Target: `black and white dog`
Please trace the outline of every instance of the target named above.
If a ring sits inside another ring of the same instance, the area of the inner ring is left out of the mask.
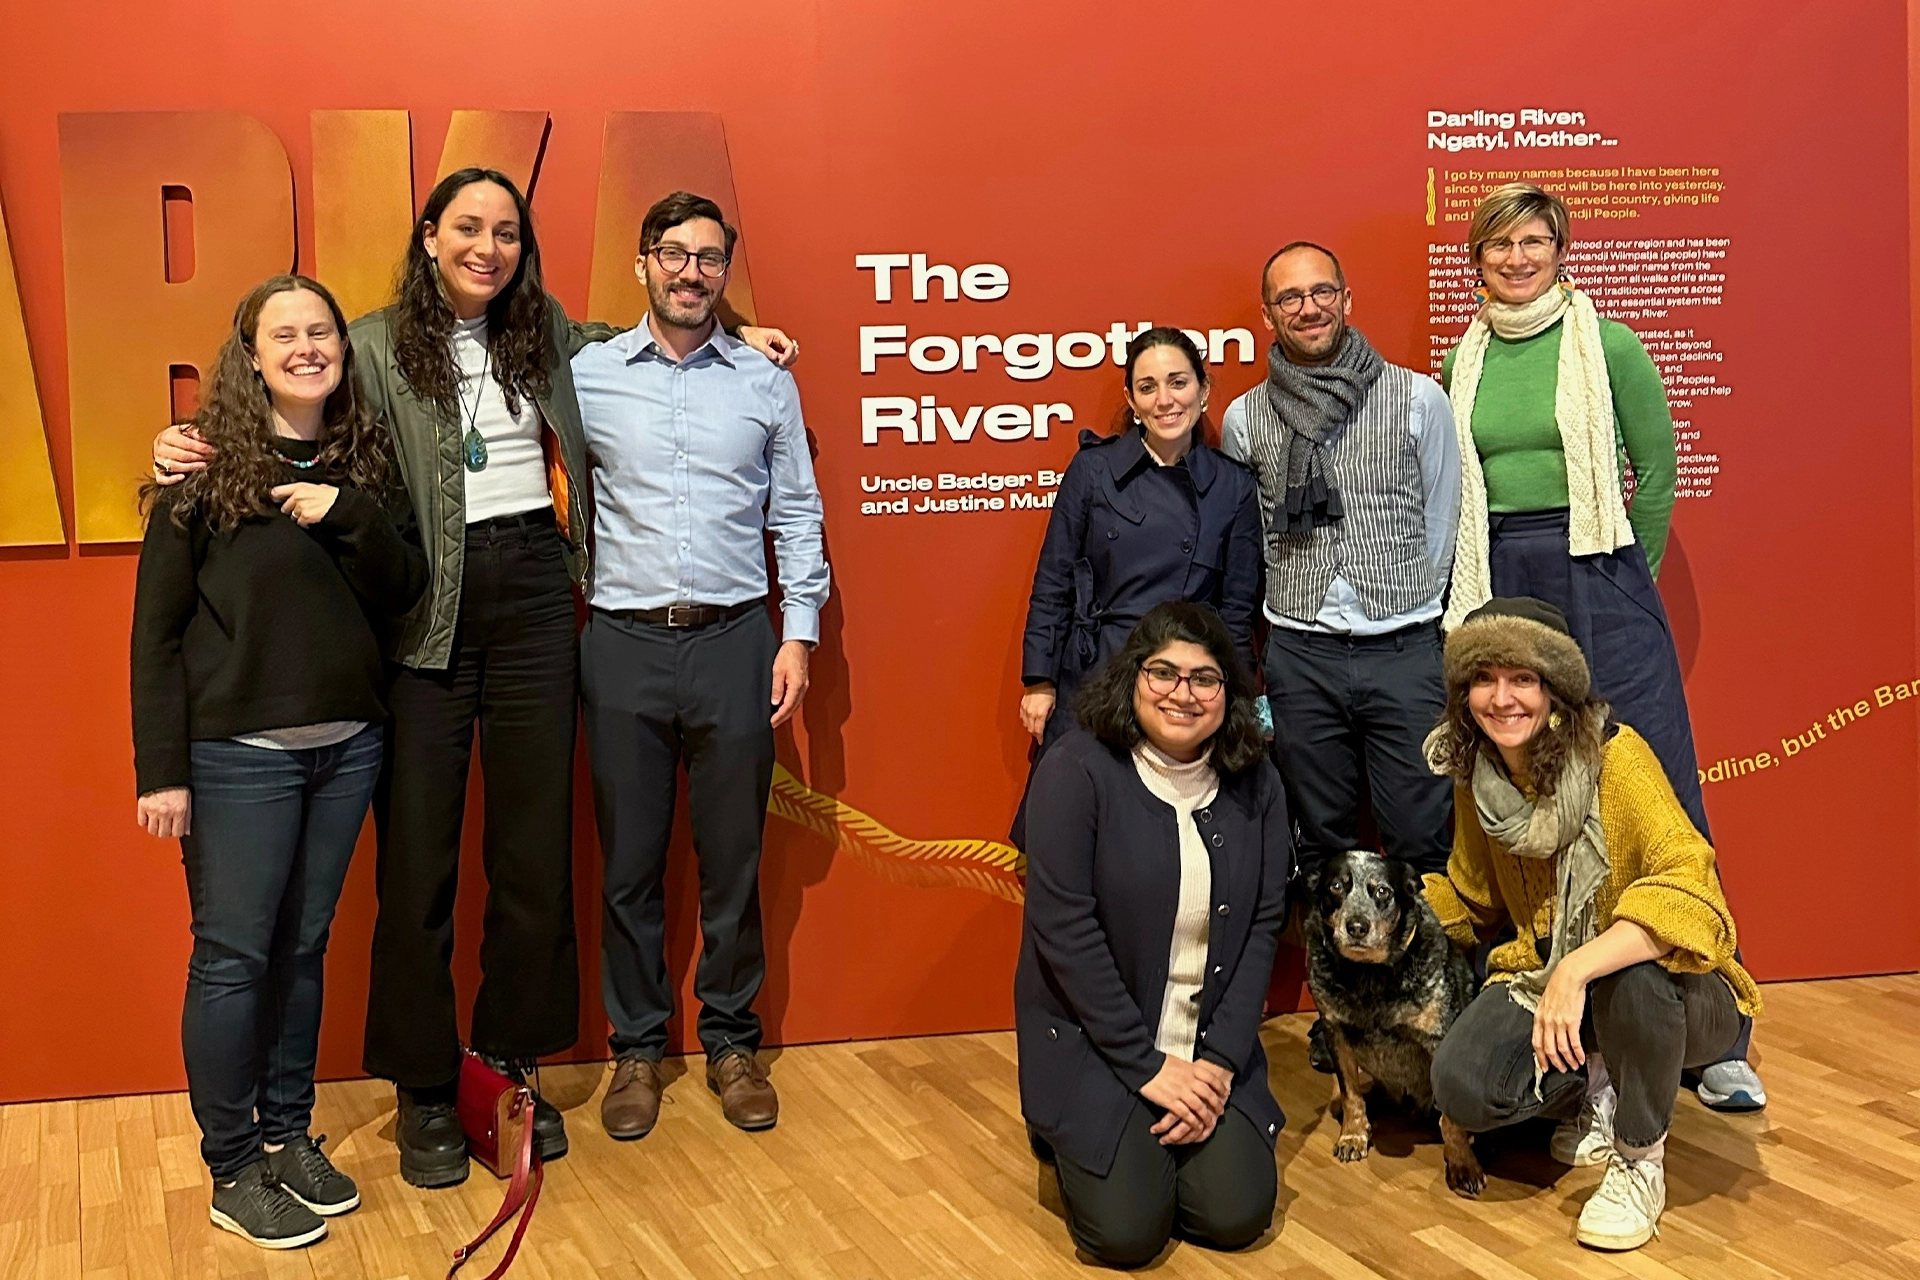
[[[1308,945],[1308,982],[1336,1061],[1343,1117],[1334,1155],[1344,1163],[1366,1159],[1371,1134],[1364,1095],[1372,1082],[1426,1113],[1434,1109],[1430,1075],[1434,1050],[1475,994],[1476,985],[1468,958],[1450,940],[1423,896],[1421,875],[1408,864],[1365,850],[1333,855],[1306,877],[1304,926]],[[1462,1195],[1477,1195],[1486,1181],[1466,1132],[1443,1115],[1440,1120],[1448,1186]]]

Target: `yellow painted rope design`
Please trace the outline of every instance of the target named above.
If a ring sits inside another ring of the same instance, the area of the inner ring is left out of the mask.
[[[870,816],[808,786],[776,762],[768,807],[769,814],[835,843],[839,851],[850,855],[891,882],[923,887],[958,887],[979,891],[1016,904],[1024,901],[1025,855],[1010,845],[983,839],[915,840],[903,837]]]

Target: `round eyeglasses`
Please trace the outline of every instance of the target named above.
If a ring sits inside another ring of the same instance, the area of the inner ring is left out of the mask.
[[[1155,696],[1164,697],[1174,694],[1181,684],[1185,683],[1194,699],[1203,703],[1211,703],[1219,697],[1225,686],[1225,680],[1220,673],[1209,668],[1203,668],[1186,674],[1170,664],[1155,662],[1142,665],[1141,672],[1149,689]]]

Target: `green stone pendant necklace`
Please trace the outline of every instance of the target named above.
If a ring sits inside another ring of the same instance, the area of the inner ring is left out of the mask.
[[[490,348],[486,348],[482,369],[475,382],[476,392],[471,409],[467,407],[463,386],[459,394],[463,413],[467,423],[463,443],[466,470],[477,473],[485,469],[488,463],[488,452],[485,439],[477,428],[477,417],[484,393],[484,385],[490,365]]]

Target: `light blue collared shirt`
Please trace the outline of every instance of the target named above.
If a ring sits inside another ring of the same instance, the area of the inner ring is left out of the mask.
[[[1404,613],[1380,619],[1369,618],[1355,588],[1339,573],[1333,577],[1326,597],[1311,624],[1275,615],[1271,608],[1262,609],[1270,622],[1290,629],[1359,636],[1385,634],[1440,617],[1454,550],[1461,495],[1462,475],[1458,442],[1449,399],[1436,382],[1424,375],[1416,377],[1408,424],[1424,493],[1425,530],[1429,559],[1442,586],[1432,599]],[[1248,397],[1267,394],[1262,382],[1231,404],[1222,418],[1222,452],[1243,463],[1249,460],[1247,411],[1244,402]]]
[[[599,608],[649,610],[679,603],[734,605],[768,593],[764,534],[772,533],[781,591],[782,639],[815,643],[831,580],[823,549],[823,507],[813,472],[795,379],[759,353],[715,326],[710,338],[680,363],[660,347],[644,317],[639,325],[606,343],[585,346],[571,361],[592,467],[595,504],[592,603]]]

